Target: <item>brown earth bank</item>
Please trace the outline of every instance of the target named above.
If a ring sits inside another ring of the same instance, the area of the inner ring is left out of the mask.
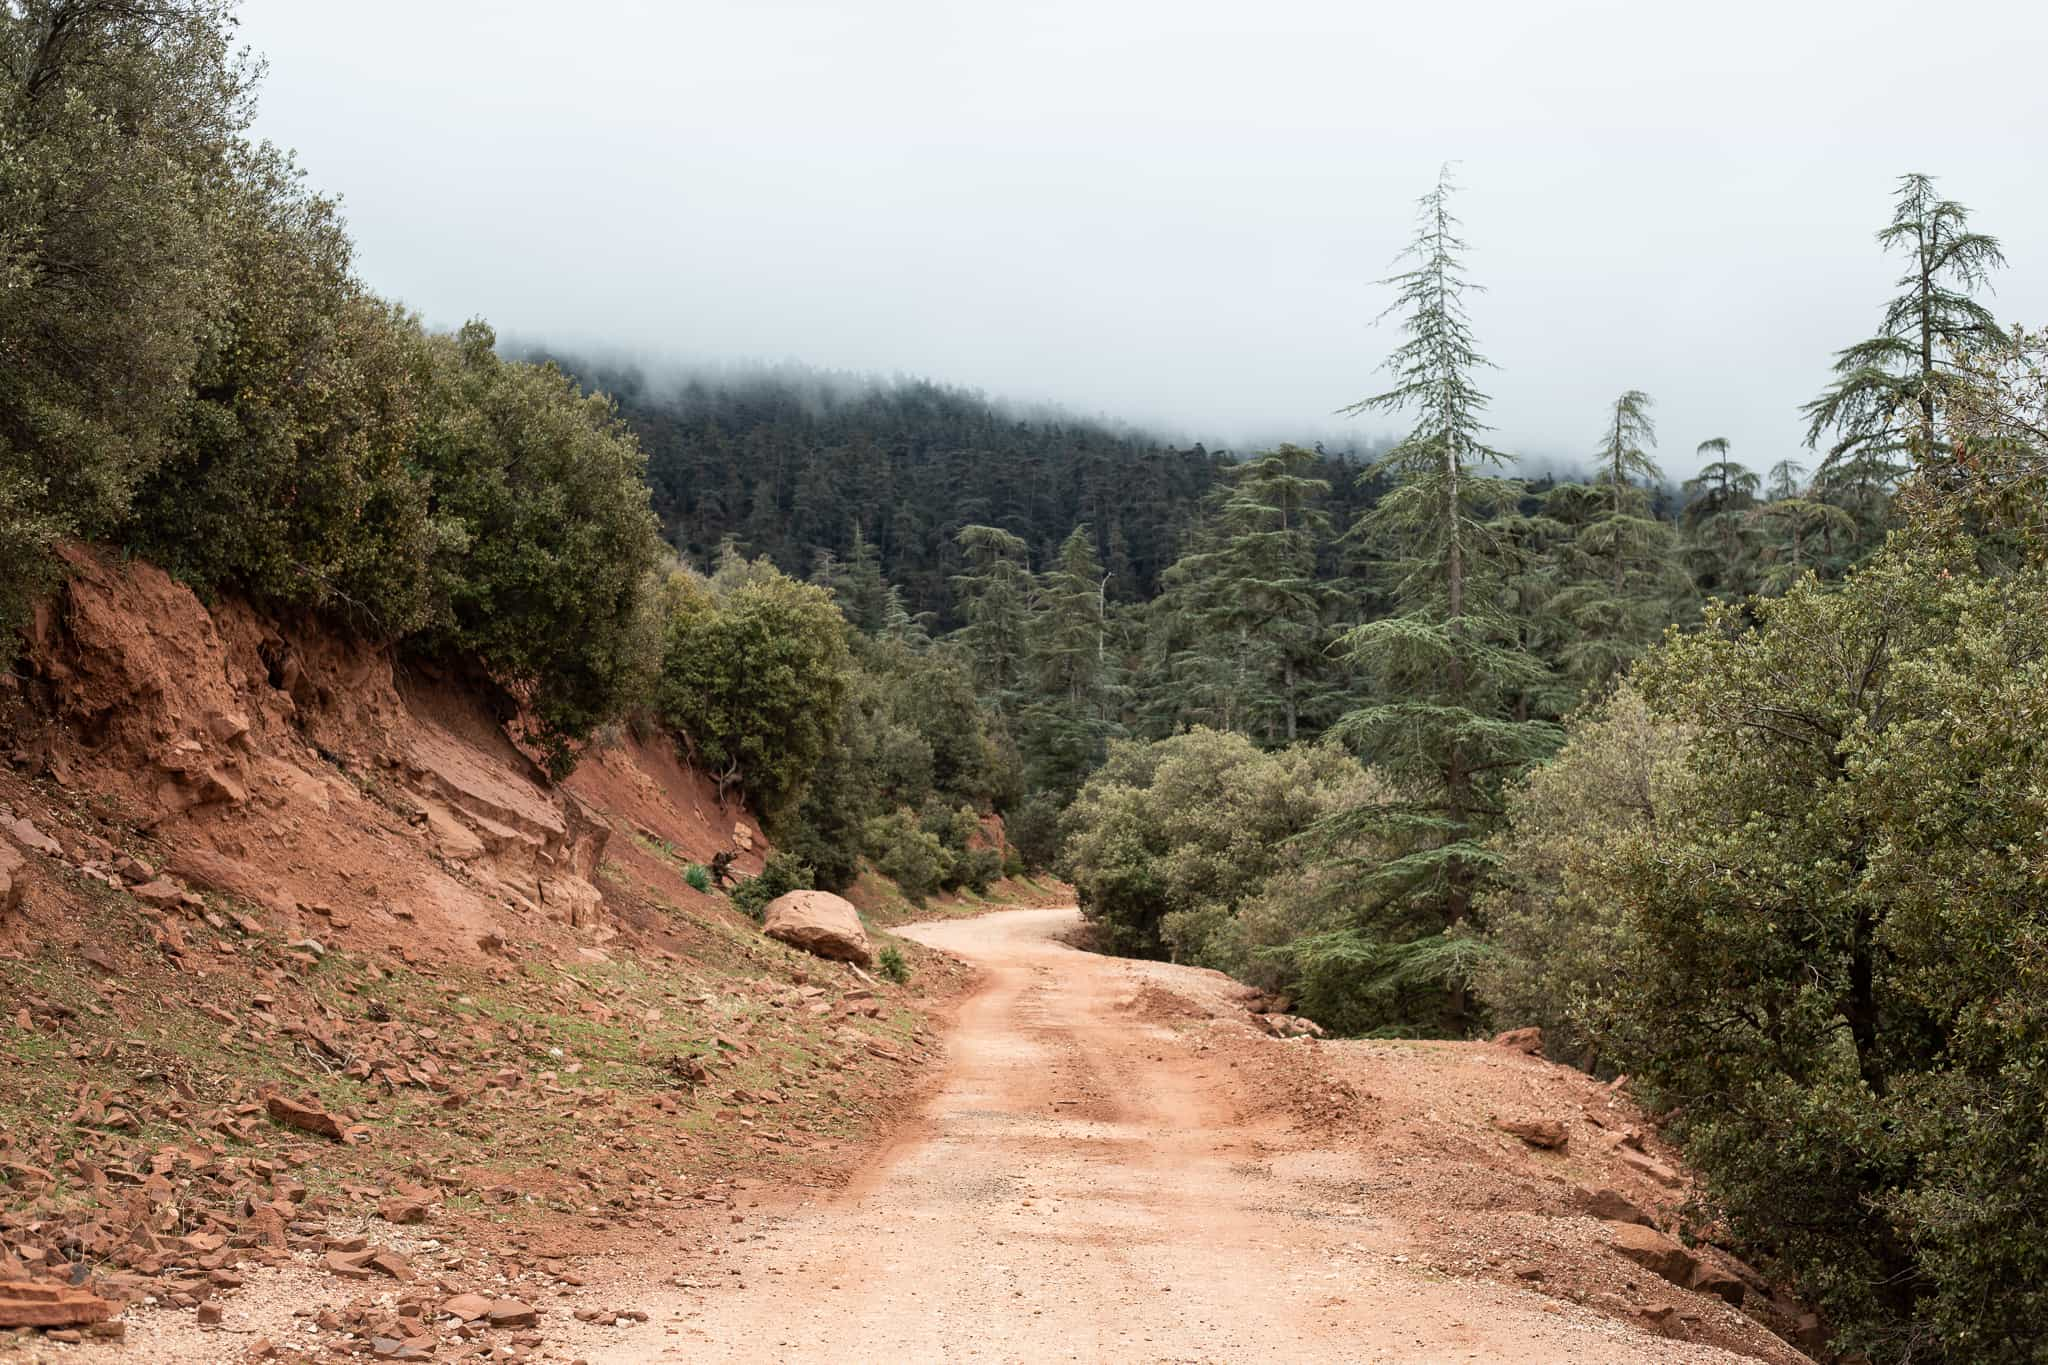
[[[208,608],[158,570],[77,550],[68,583],[37,617],[19,679],[0,698],[0,1097],[0,1349],[37,1357],[122,1333],[125,1359],[356,1358],[546,1358],[548,1330],[505,1308],[469,1323],[434,1312],[460,1292],[535,1297],[569,1280],[563,1256],[653,1244],[730,1217],[751,1183],[831,1187],[916,1096],[933,1056],[933,1019],[971,974],[953,960],[900,940],[913,976],[904,987],[787,949],[684,875],[723,851],[745,875],[769,852],[751,817],[659,744],[622,733],[593,746],[571,781],[554,787],[507,735],[507,703],[311,625],[280,623],[231,600]],[[270,1341],[247,1323],[253,1282],[306,1276]],[[5,1328],[30,1322],[54,1329],[7,1340]]]

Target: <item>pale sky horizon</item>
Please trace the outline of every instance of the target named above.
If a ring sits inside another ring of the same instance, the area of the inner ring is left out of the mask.
[[[1960,0],[1935,12],[1908,3],[1736,3],[1682,13],[1640,3],[1386,7],[1304,0],[1046,0],[1028,7],[886,0],[856,7],[813,0],[591,0],[573,8],[514,0],[468,6],[244,0],[242,36],[270,64],[256,133],[297,150],[315,188],[342,196],[365,280],[443,327],[482,314],[505,335],[559,347],[600,346],[669,363],[798,361],[825,369],[920,376],[1227,445],[1390,431],[1391,422],[1344,423],[1333,410],[1382,386],[1374,368],[1398,339],[1378,284],[1412,231],[1413,204],[1445,161],[1457,161],[1480,343],[1500,368],[1486,377],[1499,444],[1543,462],[1586,460],[1614,395],[1638,387],[1656,398],[1660,462],[1674,479],[1692,471],[1697,442],[1723,434],[1753,469],[1800,456],[1797,406],[1824,386],[1832,351],[1871,332],[1902,265],[1873,244],[1899,173],[1924,169],[2004,243],[2009,263],[1988,303],[2003,320],[2048,324],[2047,7]]]

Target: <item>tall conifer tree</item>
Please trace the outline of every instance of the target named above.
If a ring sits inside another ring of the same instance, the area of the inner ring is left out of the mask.
[[[1737,600],[1755,589],[1756,530],[1754,513],[1760,480],[1752,470],[1730,458],[1730,444],[1724,436],[1700,442],[1695,452],[1704,462],[1698,473],[1681,486],[1687,500],[1680,515],[1686,536],[1686,557],[1701,592]]]
[[[1801,409],[1810,422],[1805,443],[1813,448],[1830,429],[1837,435],[1826,456],[1828,466],[1854,452],[1877,455],[1904,450],[1917,462],[1941,459],[1940,420],[1952,388],[1967,381],[1961,357],[2010,343],[1989,310],[1974,297],[2004,260],[1997,238],[1969,230],[1967,207],[1937,195],[1931,177],[1910,173],[1899,180],[1892,222],[1876,235],[1882,247],[1907,253],[1909,266],[1897,283],[1902,292],[1889,302],[1878,333],[1837,353],[1834,384]]]
[[[1383,851],[1350,859],[1357,908],[1349,927],[1301,942],[1296,962],[1313,988],[1359,992],[1386,1021],[1428,1019],[1459,1026],[1475,941],[1459,934],[1493,857],[1484,841],[1501,817],[1501,786],[1556,744],[1556,726],[1518,716],[1515,700],[1546,679],[1547,667],[1521,647],[1511,607],[1500,517],[1515,513],[1524,486],[1498,473],[1512,458],[1489,445],[1477,373],[1489,364],[1478,350],[1466,307],[1465,245],[1450,204],[1455,188],[1447,169],[1420,202],[1418,233],[1402,258],[1409,267],[1390,278],[1405,337],[1384,364],[1392,385],[1343,411],[1411,413],[1411,432],[1366,472],[1393,485],[1358,527],[1365,543],[1381,551],[1396,613],[1350,630],[1342,643],[1372,683],[1373,701],[1345,715],[1334,729],[1389,778],[1390,797],[1347,812],[1323,826],[1326,838]]]
[[[1070,795],[1101,760],[1111,728],[1108,692],[1109,656],[1108,577],[1097,558],[1092,530],[1084,524],[1073,529],[1049,568],[1039,577],[1033,602],[1030,669],[1031,693],[1022,713],[1020,741],[1031,789]]]
[[[956,539],[967,561],[967,568],[952,579],[965,623],[952,637],[968,649],[979,693],[1000,715],[1013,715],[1023,691],[1030,644],[1032,581],[1025,541],[1011,532],[984,524],[963,527]]]

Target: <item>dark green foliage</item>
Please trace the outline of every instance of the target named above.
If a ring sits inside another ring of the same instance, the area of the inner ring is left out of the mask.
[[[749,374],[667,377],[593,359],[563,359],[589,385],[612,393],[647,451],[656,507],[677,550],[701,563],[731,534],[793,574],[811,574],[820,550],[844,567],[857,559],[856,533],[870,548],[908,615],[925,617],[934,634],[961,624],[951,579],[964,565],[953,539],[964,525],[990,525],[1021,538],[1033,564],[1049,564],[1075,525],[1086,525],[1115,601],[1137,602],[1155,595],[1160,573],[1178,556],[1182,532],[1230,456],[1198,445],[1184,449],[1064,414],[1017,414],[974,393],[921,381],[882,383],[788,367]],[[1336,484],[1328,511],[1347,524],[1363,496],[1351,485],[1357,457],[1325,456],[1318,474]]]
[[[1059,864],[1062,848],[1060,820],[1064,805],[1059,799],[1047,793],[1037,791],[1007,813],[1005,831],[1007,840],[1019,859],[1021,870],[1035,872],[1050,869]]]
[[[1992,578],[1976,570],[1977,548],[1938,511],[1833,590],[1808,577],[1779,599],[1752,603],[1755,626],[1716,608],[1702,634],[1666,645],[1643,673],[1651,704],[1696,733],[1685,759],[1655,791],[1651,825],[1617,839],[1581,894],[1619,897],[1633,928],[1603,1033],[1641,1086],[1682,1115],[1675,1129],[1733,1236],[1792,1271],[1839,1329],[1837,1345],[1884,1359],[2033,1363],[2048,1332],[2048,1249],[2040,1211],[2048,1206],[2048,960],[2040,950],[2048,903],[2038,871],[2048,859],[2048,821],[2033,735],[2048,712],[2048,576],[2037,565]]]
[[[1016,725],[1029,790],[1066,794],[1073,792],[1102,759],[1106,739],[1120,728],[1112,718],[1108,652],[1110,624],[1107,591],[1109,576],[1097,560],[1087,527],[1077,527],[1062,545],[1056,560],[1039,576],[1032,596],[1027,669],[1029,696],[1018,709]]]
[[[712,877],[710,871],[701,864],[691,863],[684,870],[684,878],[687,884],[699,892],[709,892],[712,887]]]
[[[991,848],[979,846],[982,832],[978,816],[972,806],[964,805],[949,808],[944,797],[934,794],[925,804],[919,815],[918,827],[938,841],[945,854],[946,866],[940,878],[940,887],[949,891],[965,887],[981,894],[1001,874],[1002,858]]]
[[[978,895],[986,893],[993,883],[1005,875],[1005,859],[993,848],[981,847],[967,850],[956,855],[950,876],[954,883]]]
[[[678,574],[666,588],[666,624],[656,705],[664,721],[686,739],[695,760],[722,781],[736,782],[752,799],[772,829],[795,813],[818,765],[826,760],[837,740],[853,669],[840,615],[827,591],[788,578],[763,561],[706,583]]]
[[[1562,485],[1546,497],[1546,510],[1565,533],[1554,575],[1555,589],[1545,607],[1561,625],[1558,661],[1575,683],[1594,690],[1608,686],[1664,631],[1693,586],[1677,561],[1677,539],[1670,523],[1655,516],[1649,493],[1663,476],[1644,448],[1656,442],[1649,395],[1633,389],[1616,400],[1602,438],[1597,477],[1591,486]]]
[[[1296,916],[1305,906],[1291,878],[1303,868],[1305,851],[1296,840],[1317,823],[1373,794],[1373,785],[1359,765],[1332,746],[1296,746],[1266,753],[1242,735],[1199,728],[1162,741],[1119,741],[1062,817],[1065,846],[1063,868],[1106,948],[1239,971],[1253,970],[1257,951],[1296,939],[1305,927]],[[1247,911],[1271,890],[1275,899],[1248,920]]]
[[[1034,585],[1024,540],[996,527],[972,525],[962,528],[956,538],[966,566],[953,580],[963,625],[952,637],[971,661],[977,690],[1000,713],[1012,713],[1022,704],[1031,642]]]
[[[812,869],[789,851],[780,850],[767,857],[761,874],[740,881],[729,894],[732,904],[753,919],[761,921],[766,905],[792,891],[815,889]]]
[[[1500,1023],[1541,1026],[1550,1057],[1594,1070],[1606,1070],[1594,1027],[1622,989],[1630,927],[1626,904],[1597,875],[1618,840],[1642,829],[1650,821],[1659,770],[1684,756],[1687,729],[1652,713],[1635,688],[1626,685],[1572,717],[1565,742],[1551,761],[1535,769],[1507,793],[1508,820],[1495,839],[1502,873],[1479,906],[1491,950],[1477,966],[1476,991]]]
[[[892,945],[887,945],[880,950],[877,961],[880,974],[891,982],[899,985],[906,984],[911,976],[911,972],[901,952]]]
[[[1353,628],[1342,643],[1368,683],[1372,700],[1346,714],[1332,731],[1390,780],[1383,796],[1326,820],[1322,833],[1332,844],[1364,842],[1365,851],[1349,855],[1355,914],[1305,947],[1319,970],[1337,969],[1397,995],[1404,1023],[1414,1023],[1414,986],[1435,984],[1438,1027],[1463,1027],[1470,1014],[1465,975],[1472,961],[1459,931],[1495,859],[1485,842],[1500,818],[1502,786],[1556,744],[1555,727],[1530,714],[1527,699],[1548,687],[1550,668],[1527,648],[1516,617],[1515,516],[1523,490],[1519,482],[1487,473],[1510,458],[1487,444],[1477,372],[1488,364],[1478,352],[1464,306],[1467,284],[1448,174],[1421,200],[1420,227],[1407,255],[1413,266],[1392,279],[1406,338],[1385,362],[1394,386],[1356,405],[1354,410],[1412,412],[1414,429],[1372,469],[1394,486],[1359,522],[1359,538],[1377,554],[1397,614]]]
[[[934,799],[950,810],[964,804],[979,811],[1013,797],[1016,778],[1014,756],[996,739],[991,717],[978,705],[964,665],[952,649],[920,652],[899,641],[855,639],[856,664],[837,737],[814,773],[786,843],[816,867],[821,888],[841,891],[858,877],[868,820],[908,804],[920,809]]]
[[[953,865],[953,858],[938,838],[924,828],[921,822],[908,811],[898,811],[870,818],[863,828],[864,849],[878,871],[895,882],[906,898],[913,904],[922,906],[931,895],[940,890]]]
[[[1318,572],[1319,548],[1330,539],[1331,519],[1323,507],[1331,485],[1313,472],[1323,463],[1315,453],[1288,444],[1224,470],[1226,482],[1205,500],[1204,519],[1189,537],[1186,551],[1163,576],[1164,593],[1152,606],[1158,663],[1150,683],[1160,695],[1152,704],[1153,724],[1169,730],[1190,723],[1206,723],[1259,735],[1267,744],[1282,745],[1321,729],[1340,709],[1345,672],[1329,658],[1339,594]]]
[[[1687,499],[1680,521],[1687,538],[1684,552],[1700,592],[1736,601],[1756,589],[1757,528],[1753,510],[1757,505],[1760,482],[1757,474],[1730,458],[1727,438],[1716,437],[1700,443],[1695,454],[1705,461],[1697,475],[1681,486]],[[1798,490],[1798,467],[1786,461],[1774,467],[1771,498],[1792,497]]]
[[[460,531],[464,544],[438,566],[436,588],[447,614],[429,638],[437,648],[473,658],[532,709],[538,741],[558,772],[572,762],[570,745],[626,709],[641,662],[635,652],[642,593],[660,550],[636,446],[600,395],[583,396],[558,370],[500,360],[489,327],[472,321],[454,338],[436,337],[432,345],[435,392],[418,444],[419,462],[433,484],[433,516]]]
[[[228,4],[207,0],[140,5],[112,0],[22,0],[0,7],[0,358],[0,628],[0,663],[11,657],[14,631],[30,599],[53,579],[49,549],[64,535],[104,536],[126,516],[135,486],[154,466],[175,426],[203,335],[220,310],[221,246],[209,229],[234,185],[231,168],[253,111],[254,70],[229,41]]]
[[[241,176],[217,228],[225,260],[226,316],[202,346],[174,441],[138,494],[129,540],[204,592],[233,587],[270,603],[319,607],[379,639],[394,639],[425,628],[435,616],[435,556],[467,545],[466,528],[432,518],[429,485],[414,452],[431,383],[429,343],[416,321],[367,294],[350,274],[351,249],[331,202],[305,193],[291,164],[268,149],[245,152]]]

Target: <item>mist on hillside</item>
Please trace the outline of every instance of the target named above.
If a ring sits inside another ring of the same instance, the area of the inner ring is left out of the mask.
[[[368,282],[447,325],[481,312],[504,330],[574,350],[603,344],[690,361],[787,356],[827,371],[920,377],[1234,449],[1377,427],[1332,414],[1387,385],[1376,367],[1399,334],[1381,315],[1418,194],[1445,159],[1457,162],[1478,332],[1496,444],[1527,459],[1590,461],[1611,397],[1638,388],[1657,400],[1659,465],[1676,480],[1692,474],[1700,441],[1721,436],[1756,469],[1800,452],[1798,406],[1825,380],[1832,351],[1867,332],[1897,272],[1868,246],[1899,172],[1927,170],[2001,232],[2014,259],[2048,259],[2048,183],[2036,174],[2048,95],[2036,68],[2048,25],[2037,8],[1975,0],[1948,8],[1945,24],[1972,35],[1967,100],[1911,99],[1886,77],[1926,37],[1923,11],[1890,0],[1856,9],[1738,3],[1695,18],[1599,5],[1537,7],[1487,0],[1462,17],[1454,53],[1440,59],[1437,11],[1292,0],[1259,8],[1153,0],[1028,6],[597,6],[591,43],[563,43],[559,12],[519,0],[480,24],[467,10],[364,0],[346,26],[299,0],[251,0],[240,30],[271,66],[257,131],[300,151],[318,188],[344,193]],[[2048,315],[2048,284],[2004,279],[1993,304],[2008,322]]]

